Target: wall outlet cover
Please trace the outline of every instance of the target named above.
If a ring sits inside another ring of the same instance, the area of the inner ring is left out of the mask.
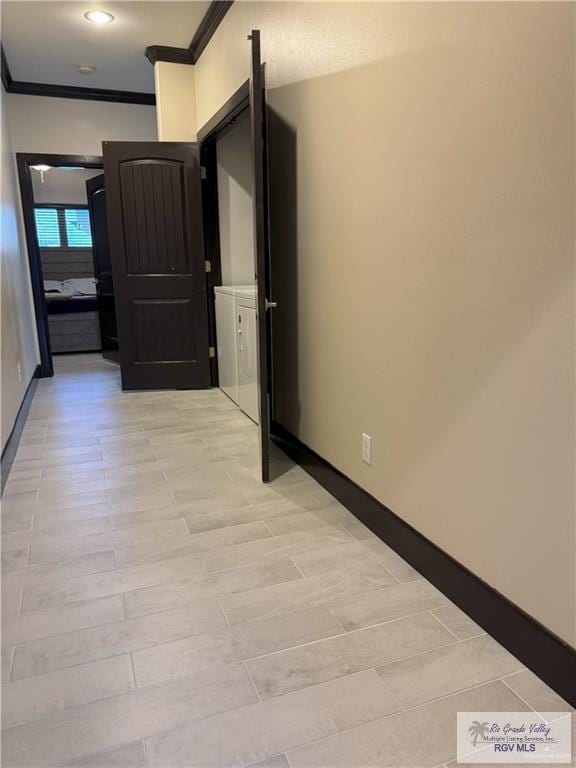
[[[371,465],[372,461],[372,437],[365,433],[362,433],[362,459],[366,464]]]

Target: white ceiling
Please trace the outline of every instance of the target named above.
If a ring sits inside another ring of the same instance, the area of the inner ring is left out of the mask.
[[[148,45],[188,46],[210,3],[206,0],[151,0],[142,2],[138,0],[81,2],[70,0],[55,2],[51,0],[3,0],[2,5],[2,41],[13,79],[20,81],[153,93],[154,89],[153,67],[143,55]],[[82,14],[91,9],[107,10],[116,16],[115,21],[110,24],[100,26],[85,20]],[[95,74],[88,76],[78,73],[75,67],[79,64],[90,64],[96,68]]]

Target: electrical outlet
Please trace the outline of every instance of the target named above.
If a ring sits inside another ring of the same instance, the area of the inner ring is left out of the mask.
[[[21,364],[18,360],[17,367],[17,373],[19,382],[22,383],[23,379],[22,368]]]
[[[372,461],[372,437],[365,433],[362,433],[362,459],[366,464],[371,465]]]

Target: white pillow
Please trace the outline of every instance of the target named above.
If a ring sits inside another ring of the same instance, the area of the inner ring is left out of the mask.
[[[45,293],[51,292],[49,293],[61,293],[63,289],[62,281],[50,280],[43,280],[44,288]]]
[[[90,278],[78,278],[65,280],[63,283],[64,289],[72,293],[72,295],[84,295],[88,296],[92,295],[96,295],[96,279],[92,277]]]

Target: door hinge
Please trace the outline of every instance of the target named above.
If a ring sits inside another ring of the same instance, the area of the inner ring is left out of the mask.
[[[200,171],[200,175],[202,180],[205,180],[207,177],[207,171],[206,167],[202,166],[201,165]]]
[[[209,349],[209,358],[215,358],[216,355],[216,351],[214,346],[210,346]]]
[[[204,264],[205,266],[205,271],[206,273],[210,273],[212,270],[211,260],[205,260]]]

